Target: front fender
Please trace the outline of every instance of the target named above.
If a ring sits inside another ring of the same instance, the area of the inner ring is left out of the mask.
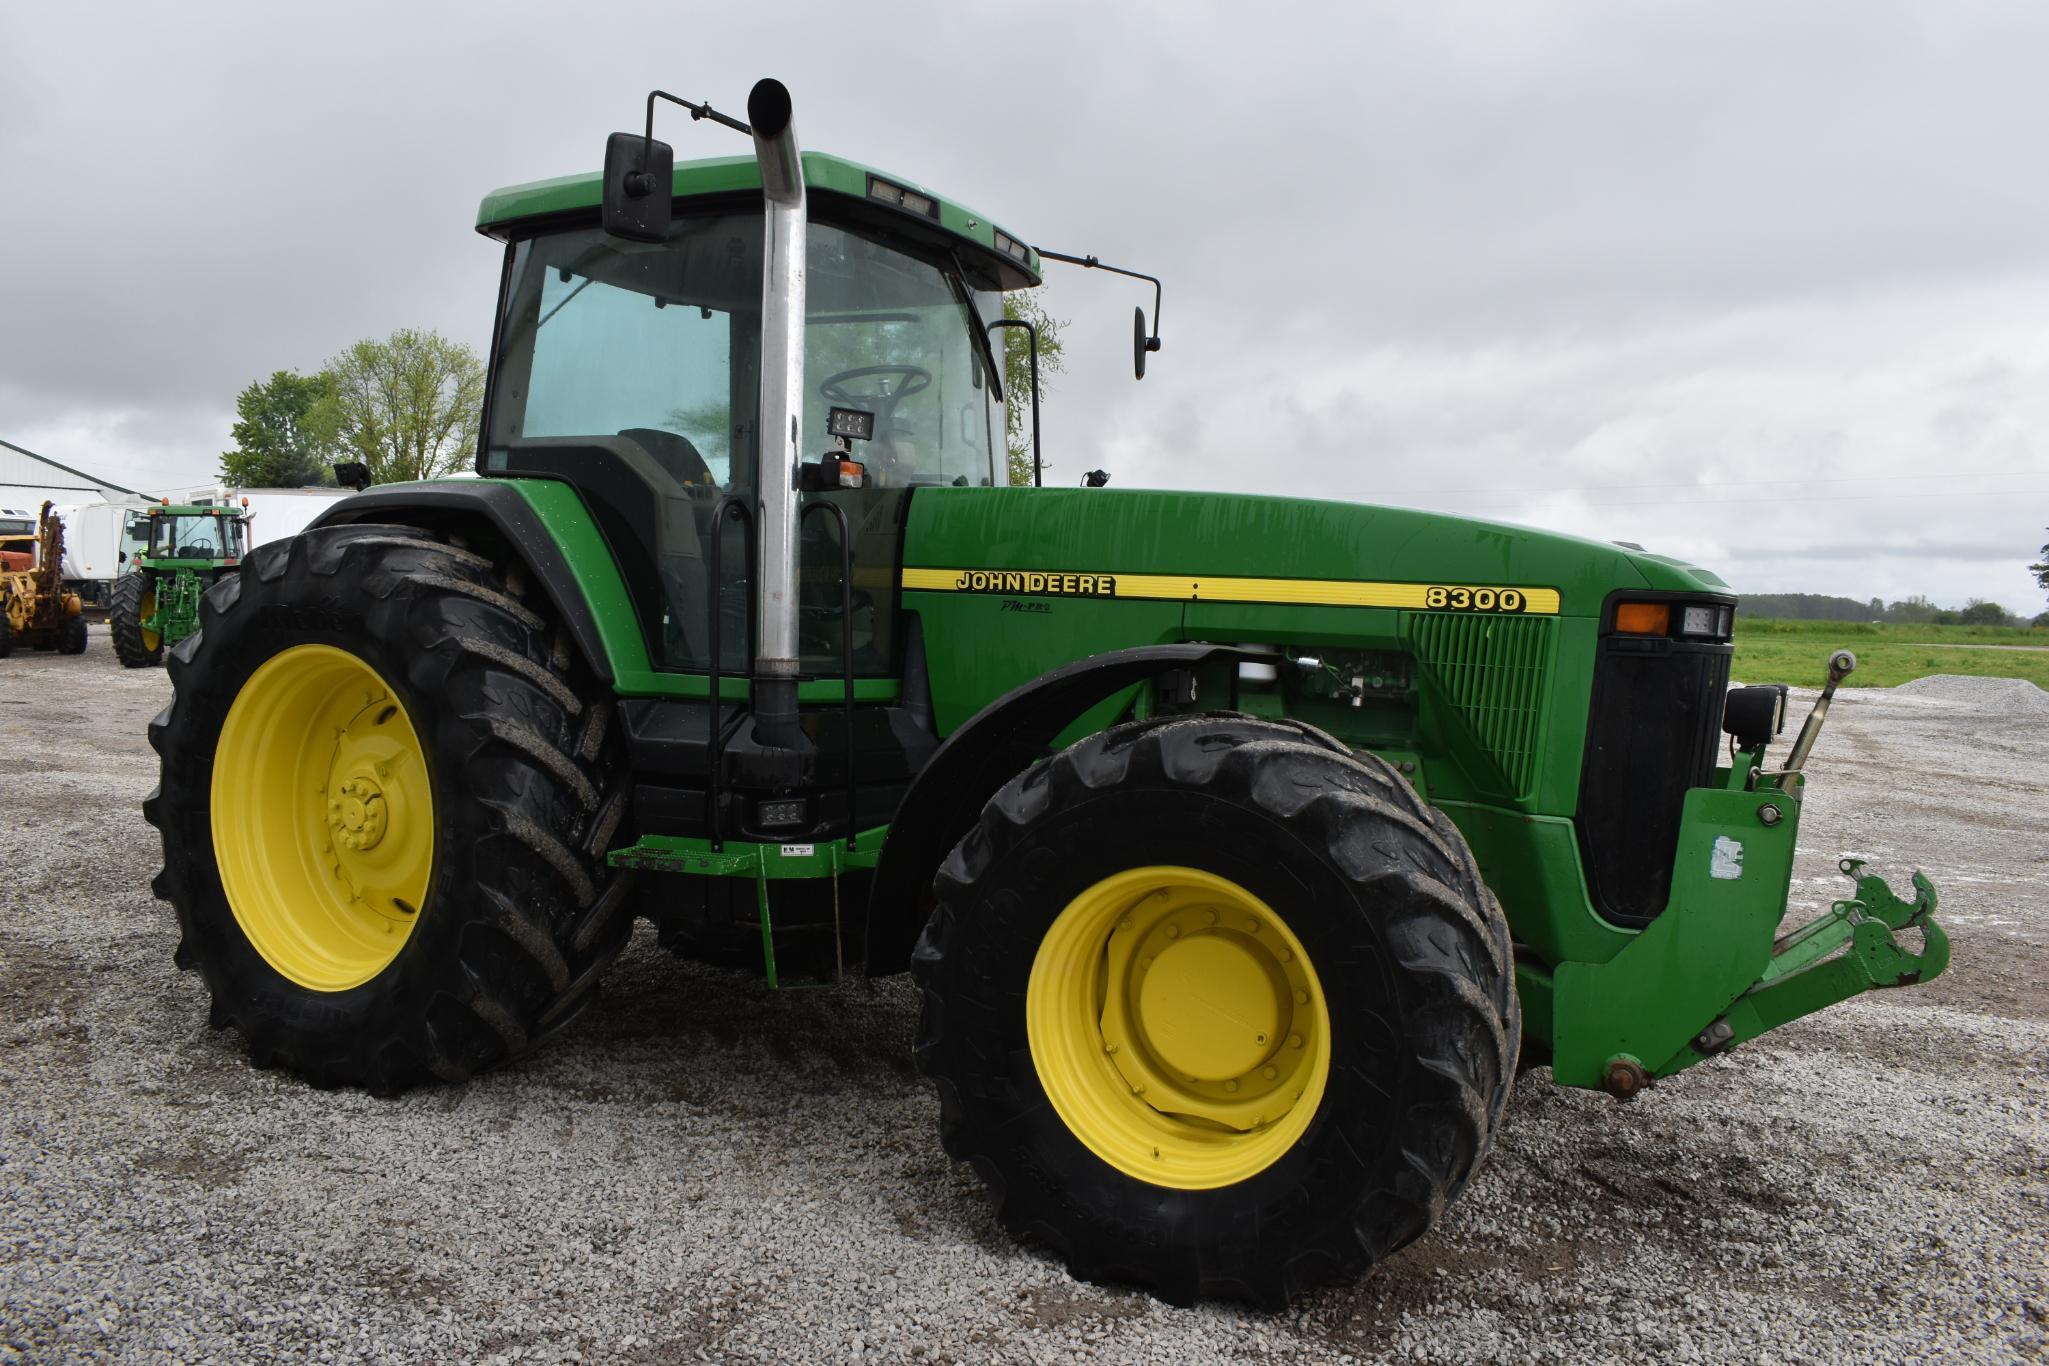
[[[1096,704],[1120,691],[1172,670],[1199,670],[1211,664],[1269,660],[1268,653],[1232,646],[1192,643],[1145,646],[1096,654],[1044,674],[990,703],[948,737],[915,779],[891,823],[870,894],[865,960],[870,976],[904,971],[926,915],[932,879],[948,853],[974,826],[988,800],[1011,778],[1045,756],[1053,739]]]

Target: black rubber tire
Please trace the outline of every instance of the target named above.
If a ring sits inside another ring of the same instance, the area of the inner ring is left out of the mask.
[[[11,655],[14,647],[14,639],[11,623],[6,615],[4,599],[0,599],[0,659],[4,659]]]
[[[88,625],[82,616],[73,616],[65,619],[64,624],[59,628],[56,648],[60,654],[77,655],[84,653],[89,643]]]
[[[937,875],[938,905],[915,952],[912,971],[924,994],[915,1058],[940,1091],[942,1142],[992,1186],[1002,1223],[1051,1247],[1078,1278],[1136,1283],[1177,1304],[1205,1295],[1247,1299],[1271,1310],[1318,1283],[1354,1279],[1425,1231],[1482,1163],[1513,1084],[1520,1027],[1508,927],[1458,831],[1387,764],[1305,726],[1225,714],[1128,723],[1084,740],[1010,781]],[[1320,1109],[1296,1145],[1250,1179],[1207,1191],[1144,1183],[1100,1160],[1068,1131],[1043,1090],[1031,1057],[1023,1009],[1029,973],[1045,930],[1074,896],[1108,874],[1149,863],[1182,864],[1229,877],[1277,908],[1319,968],[1331,1016],[1331,1074]]]
[[[121,664],[130,668],[154,667],[162,663],[164,651],[161,639],[153,650],[146,644],[141,631],[142,601],[152,581],[144,571],[137,569],[117,579],[109,595],[108,627],[112,647]]]
[[[165,863],[152,888],[176,907],[182,934],[176,961],[201,973],[212,996],[212,1023],[238,1027],[258,1065],[288,1067],[320,1086],[351,1084],[386,1094],[430,1078],[457,1080],[524,1051],[567,1021],[631,931],[627,880],[610,877],[603,859],[628,797],[612,702],[577,661],[565,633],[526,597],[524,572],[407,527],[370,524],[323,528],[261,547],[203,598],[200,631],[170,650],[173,701],[149,726],[162,774],[144,814],[161,831]],[[435,800],[435,864],[416,926],[395,960],[368,983],[337,993],[309,992],[275,972],[250,945],[227,904],[214,857],[209,821],[213,753],[227,710],[250,673],[280,650],[307,642],[340,645],[370,664],[398,691],[425,749]]]

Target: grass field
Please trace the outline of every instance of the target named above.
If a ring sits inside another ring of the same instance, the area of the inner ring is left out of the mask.
[[[1848,648],[1856,654],[1859,666],[1843,686],[1889,687],[1934,673],[2023,678],[2049,690],[2049,631],[2014,628],[1879,624],[1746,618],[1738,614],[1732,678],[1743,683],[1778,683],[1817,687],[1824,681],[1827,655],[1836,648]],[[1989,648],[1998,646],[2031,646],[2035,649]]]

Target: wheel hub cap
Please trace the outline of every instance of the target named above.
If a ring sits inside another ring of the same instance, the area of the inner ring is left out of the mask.
[[[1026,1002],[1029,1043],[1042,1084],[1072,1133],[1111,1165],[1157,1184],[1202,1189],[1241,1180],[1277,1160],[1301,1136],[1321,1099],[1328,1072],[1329,1017],[1317,978],[1301,945],[1282,918],[1241,886],[1199,869],[1159,866],[1113,875],[1082,893],[1054,920],[1034,961]]]
[[[217,740],[210,812],[215,856],[230,909],[252,947],[282,976],[313,991],[336,992],[364,984],[391,964],[406,944],[427,896],[434,855],[434,808],[425,750],[396,691],[361,658],[334,646],[308,644],[287,648],[255,669],[238,692]]]
[[[384,836],[387,817],[387,805],[381,790],[371,777],[357,777],[346,780],[335,790],[327,805],[328,824],[337,844],[350,850],[361,851],[374,848]]]

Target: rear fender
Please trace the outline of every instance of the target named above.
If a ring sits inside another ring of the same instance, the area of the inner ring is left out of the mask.
[[[413,526],[432,531],[448,531],[466,522],[486,524],[503,539],[541,587],[587,666],[608,687],[614,682],[614,670],[588,600],[557,539],[531,505],[509,482],[483,480],[404,484],[372,488],[337,501],[312,522],[308,528],[373,522]],[[616,566],[583,564],[583,573],[616,572]]]

